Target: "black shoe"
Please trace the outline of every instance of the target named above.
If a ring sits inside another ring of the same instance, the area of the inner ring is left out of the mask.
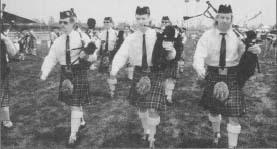
[[[148,141],[149,135],[150,134],[143,134],[142,139],[144,141]]]
[[[218,132],[216,132],[214,136],[213,143],[213,147],[218,147],[219,141],[221,137],[220,133]]]
[[[149,140],[149,148],[151,149],[155,149],[155,142],[154,144],[155,140]]]
[[[71,136],[69,136],[69,140],[67,144],[67,147],[70,148],[74,148],[79,144],[80,140],[79,141],[79,137],[76,133],[76,138],[71,138]]]
[[[81,124],[79,128],[79,130],[81,130],[87,127],[85,126],[87,125],[86,122],[85,124]]]

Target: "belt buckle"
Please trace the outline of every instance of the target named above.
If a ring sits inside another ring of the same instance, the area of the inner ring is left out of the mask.
[[[150,73],[151,71],[149,67],[146,68],[148,69],[143,69],[142,71],[146,73]]]
[[[227,68],[219,68],[218,71],[219,75],[227,75],[228,71]]]

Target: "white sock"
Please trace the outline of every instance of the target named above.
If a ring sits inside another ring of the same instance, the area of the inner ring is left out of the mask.
[[[71,136],[75,136],[79,129],[81,121],[82,113],[82,111],[74,110],[72,110],[71,113]]]
[[[238,138],[239,135],[241,131],[241,125],[233,125],[229,123],[227,124],[228,140],[228,144],[229,148],[235,147],[237,146]]]
[[[213,132],[216,133],[220,133],[220,126],[222,118],[220,114],[216,116],[212,116],[209,112],[208,116],[209,120],[212,124]]]
[[[131,81],[133,78],[134,67],[129,67],[127,69],[128,73],[128,77]]]
[[[1,107],[1,109],[2,109],[5,121],[10,121],[10,116],[9,107],[7,106],[5,107]]]
[[[155,140],[156,128],[157,126],[160,122],[160,116],[155,118],[149,117],[148,115],[147,119],[147,123],[150,129],[149,140],[150,141],[151,140]]]
[[[167,100],[170,102],[172,102],[172,94],[175,87],[175,83],[174,79],[170,78],[168,79],[166,79],[165,84],[165,93],[167,97]]]
[[[142,126],[144,130],[144,134],[149,134],[150,132],[149,127],[148,129],[147,121],[148,111],[144,112],[138,111],[138,114],[142,124]]]

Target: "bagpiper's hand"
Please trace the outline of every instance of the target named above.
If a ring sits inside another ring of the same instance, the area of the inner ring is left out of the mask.
[[[163,49],[164,47],[166,51],[171,51],[175,50],[174,45],[173,47],[173,42],[167,41],[163,41],[162,43]]]
[[[83,51],[82,50],[79,56],[81,59],[88,59],[88,55]]]
[[[115,80],[116,78],[116,76],[114,75],[110,75],[110,78],[108,79]]]
[[[204,79],[206,75],[206,70],[204,69],[202,70],[198,70],[197,72],[199,80],[200,79]]]
[[[44,75],[43,74],[41,71],[39,75],[40,76],[40,80],[45,81],[47,77]]]
[[[258,44],[256,44],[254,45],[250,47],[249,47],[248,51],[249,51],[254,54],[260,54],[261,53],[261,49]]]
[[[179,72],[184,72],[185,67],[185,63],[184,60],[179,60],[178,63],[178,68]]]
[[[89,56],[87,60],[87,61],[92,62],[98,61],[97,60],[97,56],[95,52],[94,54],[90,55]]]
[[[166,60],[172,60],[176,57],[176,53],[175,49],[171,51],[168,51],[168,54],[166,58],[168,59]]]

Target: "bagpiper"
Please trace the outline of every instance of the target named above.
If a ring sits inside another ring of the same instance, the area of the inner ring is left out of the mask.
[[[100,61],[99,72],[102,73],[108,73],[109,71],[109,66],[110,66],[115,50],[114,52],[115,45],[117,38],[117,31],[112,28],[113,26],[113,21],[112,17],[105,17],[104,20],[104,30],[100,33],[101,43],[99,54],[100,56]]]
[[[228,118],[227,128],[228,136],[228,148],[237,148],[238,137],[241,131],[241,126],[239,120],[246,112],[246,102],[243,95],[242,89],[239,85],[238,79],[238,67],[240,59],[245,50],[245,46],[241,40],[237,36],[232,29],[233,15],[231,5],[220,5],[218,12],[215,18],[214,26],[203,34],[201,38],[199,39],[193,59],[193,66],[199,77],[206,80],[206,84],[202,98],[200,102],[200,105],[209,111],[208,117],[210,122],[211,122],[214,134],[213,144],[217,145],[221,137],[220,132],[220,124],[223,116]],[[257,55],[261,51],[258,45],[254,45],[247,50]]]
[[[154,148],[156,129],[160,122],[160,116],[161,112],[165,112],[167,109],[166,99],[163,82],[165,81],[164,71],[156,70],[153,69],[153,57],[152,53],[157,42],[157,34],[155,30],[145,26],[150,24],[150,10],[148,6],[141,7],[137,6],[135,14],[137,29],[134,33],[130,34],[124,41],[122,45],[116,54],[112,62],[112,66],[110,74],[109,85],[115,85],[116,81],[116,76],[118,72],[126,63],[128,60],[134,67],[134,74],[128,98],[131,104],[137,108],[139,117],[141,121],[144,130],[142,139],[149,141],[150,148]],[[168,51],[175,51],[173,45],[166,47]],[[169,52],[169,59],[174,59],[174,52]]]
[[[9,82],[9,77],[10,69],[8,63],[10,62],[10,58],[16,55],[16,53],[20,50],[18,49],[17,49],[11,40],[8,36],[10,25],[8,28],[4,28],[1,32],[1,43],[0,48],[1,52],[0,57],[0,82],[0,91],[1,111],[1,117],[2,115],[5,119],[2,123],[2,124],[4,127],[5,128],[12,128],[13,126],[13,124],[11,120],[10,121],[10,116],[9,103],[10,99]]]
[[[60,12],[60,18],[59,23],[64,34],[57,38],[52,45],[48,54],[45,58],[41,68],[41,74],[40,79],[45,81],[51,71],[58,62],[61,66],[61,76],[59,90],[59,100],[71,107],[71,131],[68,142],[68,146],[75,146],[77,142],[78,138],[78,130],[84,128],[86,124],[84,119],[83,106],[87,106],[92,102],[89,96],[88,68],[88,63],[97,59],[92,55],[94,51],[90,51],[85,47],[89,47],[90,41],[89,37],[84,33],[80,32],[76,29],[77,17],[73,9],[68,10]]]
[[[101,38],[99,36],[98,32],[95,28],[96,24],[96,20],[93,18],[89,18],[87,21],[88,30],[87,28],[86,33],[89,37],[91,41],[92,42],[96,45],[96,49],[94,53],[96,57],[97,57],[97,56],[99,53],[101,42]],[[96,63],[94,63],[90,66],[90,70],[95,70],[97,68]]]
[[[184,60],[183,45],[182,41],[183,39],[180,32],[179,31],[176,27],[177,26],[172,26],[172,24],[168,16],[163,16],[161,21],[161,25],[162,31],[160,35],[164,35],[167,37],[162,37],[163,46],[167,46],[170,44],[172,44],[176,50],[176,57],[171,61],[166,63],[167,66],[162,66],[166,69],[167,73],[167,78],[164,83],[165,87],[165,92],[167,99],[167,100],[170,105],[173,101],[172,102],[172,97],[173,91],[175,87],[176,81],[180,76],[180,74],[183,70],[184,64]],[[167,27],[170,26],[172,27]]]

